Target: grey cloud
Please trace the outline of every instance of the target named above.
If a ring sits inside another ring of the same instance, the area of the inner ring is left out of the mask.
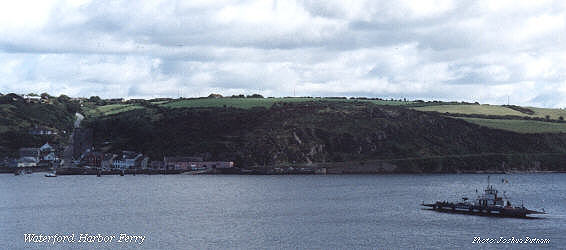
[[[8,23],[0,23],[0,82],[0,92],[32,90],[36,88],[55,93],[68,91],[72,94],[110,96],[120,95],[142,97],[174,95],[181,89],[186,93],[229,92],[261,90],[276,96],[287,96],[294,87],[303,95],[381,96],[386,97],[497,102],[510,93],[526,104],[534,103],[550,107],[566,106],[566,92],[556,89],[565,84],[566,59],[558,55],[566,55],[566,20],[566,6],[558,0],[545,5],[530,6],[533,2],[518,2],[492,11],[488,5],[499,2],[456,1],[446,6],[403,6],[400,1],[310,1],[280,2],[248,1],[226,2],[133,2],[129,1],[91,2],[77,8],[61,4],[52,9],[47,22],[35,29],[11,30]],[[530,86],[554,86],[526,90]]]

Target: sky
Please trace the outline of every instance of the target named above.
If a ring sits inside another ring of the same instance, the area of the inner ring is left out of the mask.
[[[566,108],[566,1],[479,0],[475,1],[430,0],[362,1],[355,0],[293,1],[270,0],[252,1],[195,0],[187,1],[158,1],[20,0],[16,1],[0,0],[0,92],[65,94],[72,96],[114,98],[194,97],[217,93],[224,95],[260,93],[265,96],[354,96],[476,102],[494,104],[510,104],[545,107]]]

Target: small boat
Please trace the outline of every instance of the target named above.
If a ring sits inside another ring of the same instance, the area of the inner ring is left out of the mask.
[[[479,195],[474,202],[468,201],[468,198],[464,197],[461,202],[456,202],[438,201],[434,203],[426,204],[423,202],[421,206],[430,207],[434,210],[439,212],[456,213],[476,215],[507,217],[513,217],[526,218],[528,214],[546,214],[543,208],[542,212],[525,208],[523,205],[519,206],[512,206],[509,200],[499,196],[499,192],[491,185],[489,185],[489,176],[488,179],[488,185],[483,195]]]
[[[53,173],[49,173],[45,174],[45,177],[57,177],[56,173],[52,172]]]

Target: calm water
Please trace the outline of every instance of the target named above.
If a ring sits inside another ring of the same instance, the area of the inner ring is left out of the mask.
[[[458,199],[464,195],[474,197],[476,188],[481,190],[487,182],[487,175],[398,175],[294,176],[209,176],[166,175],[108,176],[60,176],[56,178],[46,178],[40,173],[22,176],[0,174],[0,249],[42,248],[51,247],[58,249],[75,248],[214,249],[252,248],[256,249],[291,248],[295,249],[412,248],[561,248],[566,247],[566,174],[533,174],[491,175],[492,182],[509,194],[514,201],[523,202],[529,208],[543,208],[550,213],[537,220],[510,219],[439,213],[421,209],[419,205],[422,201],[432,202],[438,199]],[[104,243],[24,243],[24,233],[61,234],[82,233],[108,235],[126,234],[147,236],[143,244],[118,242]],[[550,238],[550,244],[540,245],[471,244],[475,236],[498,238],[522,237]],[[509,184],[501,184],[502,177],[510,180]]]

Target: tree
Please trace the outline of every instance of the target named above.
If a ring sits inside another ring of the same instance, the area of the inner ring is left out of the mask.
[[[564,117],[563,116],[559,116],[559,119],[560,121],[564,121]]]
[[[253,95],[248,95],[247,98],[264,98],[262,95],[258,94],[251,94]]]
[[[91,96],[89,99],[90,102],[96,102],[94,103],[99,102],[101,101],[101,98],[98,96]]]
[[[65,105],[67,112],[71,113],[72,114],[76,113],[80,111],[80,105],[78,103],[74,103],[70,102]]]
[[[224,97],[220,94],[211,93],[208,97],[209,98],[221,98]]]
[[[72,99],[69,96],[62,94],[57,98],[58,101],[62,103],[66,103],[70,101]]]

